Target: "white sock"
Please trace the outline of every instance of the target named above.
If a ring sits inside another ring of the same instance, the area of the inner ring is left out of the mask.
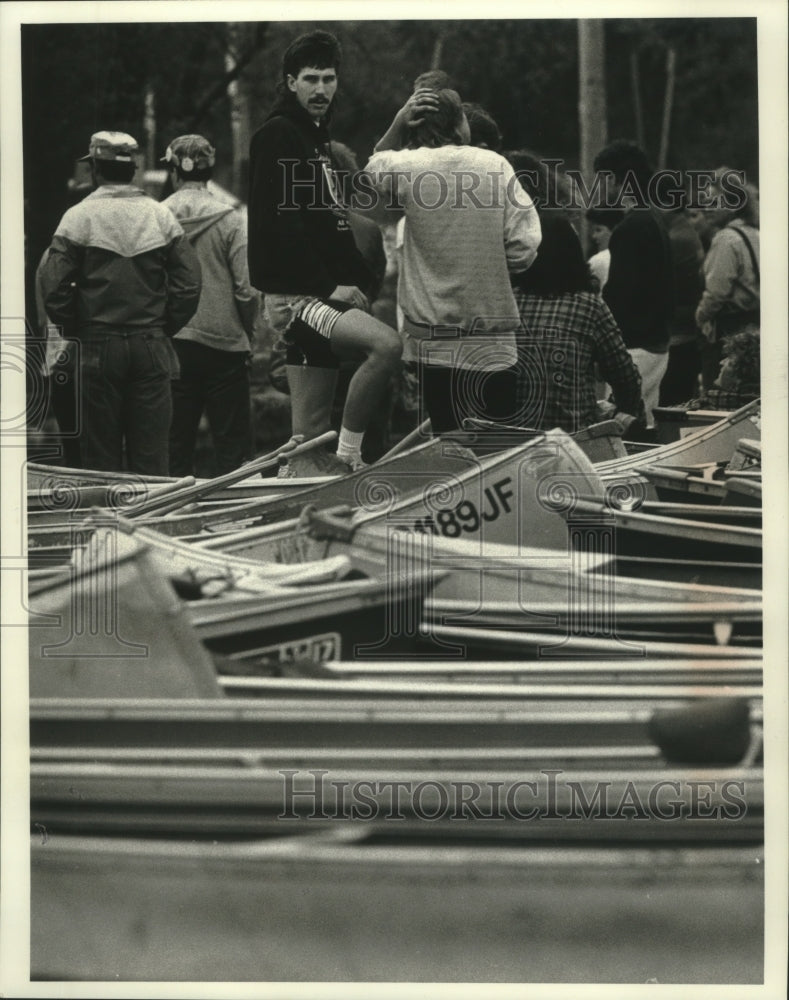
[[[342,427],[339,437],[337,451],[337,456],[344,461],[361,458],[361,449],[364,432],[352,432]]]

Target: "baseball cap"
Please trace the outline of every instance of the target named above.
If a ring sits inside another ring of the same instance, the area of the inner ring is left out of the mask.
[[[133,137],[126,133],[114,131],[100,131],[91,136],[88,154],[79,160],[87,160],[91,159],[108,161],[133,162],[133,154],[139,152],[139,147],[137,142]]]
[[[215,150],[206,138],[200,135],[192,134],[178,137],[170,143],[161,162],[165,162],[178,167],[187,174],[196,169],[203,169],[213,167],[215,162]]]

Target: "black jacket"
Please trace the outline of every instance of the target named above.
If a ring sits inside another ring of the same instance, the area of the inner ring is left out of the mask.
[[[622,221],[614,228],[609,242],[610,264],[608,279],[603,289],[603,296],[619,327],[626,346],[630,349],[641,348],[654,353],[663,353],[669,349],[669,326],[674,310],[675,293],[672,250],[664,224],[655,209],[635,208],[626,213]]]
[[[346,210],[332,192],[327,130],[324,124],[317,125],[295,99],[285,97],[275,108],[251,140],[248,215],[248,259],[251,284],[263,292],[328,297],[337,285],[370,286],[371,274],[354,241]]]

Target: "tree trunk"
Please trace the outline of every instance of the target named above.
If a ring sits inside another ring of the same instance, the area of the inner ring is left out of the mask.
[[[228,79],[227,92],[230,106],[232,149],[232,171],[230,185],[232,193],[246,201],[246,190],[248,178],[248,170],[250,127],[248,88],[243,75],[234,75],[237,68],[238,54],[248,48],[244,24],[231,23],[227,25],[228,35],[228,50],[225,57],[225,68]]]
[[[580,157],[581,171],[585,182],[589,188],[594,180],[594,156],[607,142],[604,22],[598,19],[584,19],[578,21],[579,87],[578,103],[580,134]],[[583,245],[587,247],[587,227],[585,217],[581,224],[581,237]]]
[[[636,131],[636,140],[640,148],[646,151],[644,122],[640,90],[640,77],[639,52],[637,48],[632,48],[630,55],[630,62],[631,84]]]
[[[659,154],[658,161],[658,169],[665,169],[668,155],[669,138],[674,96],[676,65],[676,51],[672,48],[668,48],[666,58],[666,82]]]
[[[155,93],[153,88],[150,84],[146,87],[145,98],[144,121],[145,143],[145,170],[152,170],[156,168],[156,124]]]
[[[441,68],[441,64],[444,40],[444,33],[442,29],[438,34],[435,40],[432,55],[430,67],[431,70],[437,70]]]

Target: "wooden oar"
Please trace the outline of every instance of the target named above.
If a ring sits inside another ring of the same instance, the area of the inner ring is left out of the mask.
[[[196,481],[192,475],[181,479],[151,486],[144,481],[120,480],[114,484],[81,485],[71,486],[64,480],[63,485],[65,490],[62,498],[58,489],[45,489],[40,486],[27,492],[27,511],[45,511],[49,512],[84,509],[95,506],[117,509],[149,501],[153,498],[174,492],[187,486],[194,485]]]
[[[134,505],[124,510],[124,517],[137,517],[149,515],[155,511],[158,517],[197,499],[202,499],[230,484],[243,480],[253,474],[277,465],[281,456],[289,456],[303,453],[335,440],[337,436],[336,432],[330,431],[302,444],[298,443],[292,439],[274,451],[259,457],[238,469],[198,484],[191,485],[169,495]]]
[[[514,432],[522,436],[539,436],[545,432],[538,429],[528,427],[505,424],[485,419],[472,417],[465,417],[462,422],[462,429],[465,431],[481,431]]]
[[[166,484],[161,485],[149,490],[144,500],[138,503],[147,503],[165,496],[168,496],[178,491],[196,484],[196,478],[190,475]],[[129,508],[135,505],[130,504]]]
[[[390,458],[416,445],[422,439],[430,434],[431,430],[431,423],[429,417],[381,457],[376,461],[380,462]]]
[[[338,533],[345,539],[353,534],[349,521],[342,516],[351,514],[352,510],[350,506],[342,504],[317,511],[313,506],[306,506],[300,518],[292,518],[282,521],[242,529],[238,531],[206,536],[189,543],[202,550],[232,551],[232,546],[236,543],[248,544],[252,541],[272,536],[280,536],[284,528],[297,532],[302,522],[311,528],[315,524],[322,528],[328,526],[329,531],[334,533],[324,537],[337,537]]]

